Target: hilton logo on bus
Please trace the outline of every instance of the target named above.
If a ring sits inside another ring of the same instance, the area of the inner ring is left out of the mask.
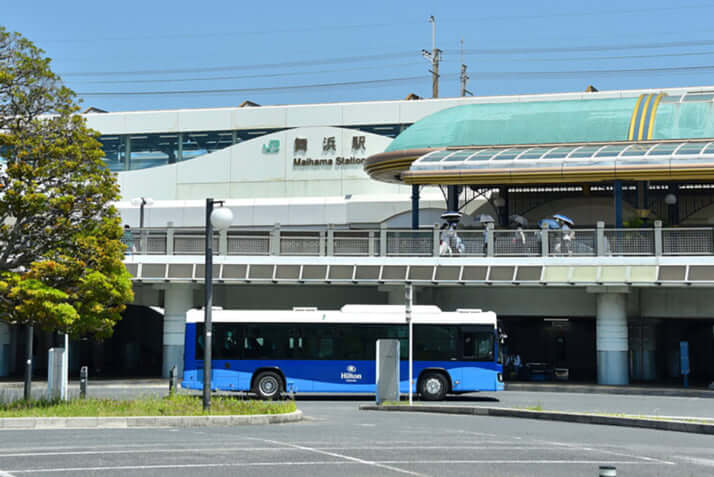
[[[352,365],[348,365],[346,368],[346,372],[342,372],[340,376],[342,379],[351,382],[362,379],[362,374],[358,374],[356,366]]]

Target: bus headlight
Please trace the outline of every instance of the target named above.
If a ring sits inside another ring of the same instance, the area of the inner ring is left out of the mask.
[[[499,382],[503,382],[503,377],[502,373],[498,373],[497,376],[498,383]]]

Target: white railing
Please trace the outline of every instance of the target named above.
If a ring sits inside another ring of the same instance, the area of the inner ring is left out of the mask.
[[[568,231],[541,229],[457,229],[455,237],[447,238],[437,226],[417,230],[403,229],[336,230],[331,226],[310,230],[282,229],[278,225],[271,229],[235,229],[215,234],[213,238],[214,253],[220,255],[346,256],[468,256],[509,257],[554,256],[560,257],[611,256],[714,255],[714,228],[663,228],[658,221],[653,228],[627,229],[606,229],[601,222],[596,229],[573,229]],[[205,243],[202,227],[177,229],[169,228],[134,229],[133,253],[157,255],[203,255]],[[441,244],[442,237],[448,241],[446,247]]]

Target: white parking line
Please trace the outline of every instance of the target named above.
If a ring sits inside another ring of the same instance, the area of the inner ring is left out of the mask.
[[[598,465],[602,464],[621,465],[662,465],[657,462],[624,461],[572,460],[498,460],[494,459],[482,460],[433,460],[405,461],[395,460],[374,462],[364,461],[343,456],[348,460],[334,461],[264,462],[211,463],[201,464],[167,464],[145,465],[109,466],[79,467],[11,470],[12,473],[3,472],[0,477],[13,477],[13,474],[44,473],[69,473],[163,469],[216,468],[243,467],[263,467],[335,465],[336,466],[366,464],[374,465],[381,468],[408,474],[421,476],[425,475],[398,468],[391,465],[402,465],[419,464],[426,465],[461,464],[465,465],[486,464],[519,465],[556,465],[560,464],[567,465]]]
[[[311,465],[353,465],[358,463],[345,461],[313,461],[309,462],[269,462],[247,463],[243,462],[231,463],[182,464],[131,465],[123,466],[106,466],[84,467],[53,468],[41,469],[30,469],[16,470],[10,471],[16,474],[33,473],[65,473],[115,471],[163,469],[213,468],[241,467],[254,466],[288,466]]]
[[[533,440],[533,441],[547,444],[556,445],[566,448],[570,448],[584,451],[597,452],[613,455],[620,457],[624,457],[638,459],[645,462],[650,462],[671,465],[677,465],[673,462],[667,461],[646,456],[630,454],[611,450],[586,444],[571,443],[567,443],[548,441]]]
[[[400,473],[417,476],[425,477],[425,474],[415,472],[406,470],[396,467],[353,457],[342,454],[335,453],[314,448],[272,440],[258,439],[254,439],[260,441],[294,448],[338,458],[371,466],[385,469]]]
[[[193,447],[189,449],[183,448],[125,449],[121,450],[73,450],[59,451],[61,450],[30,452],[10,452],[0,453],[0,458],[23,457],[69,456],[78,455],[110,455],[133,454],[155,454],[159,453],[174,454],[183,454],[190,450],[193,453],[207,453],[214,454],[244,452],[268,452],[272,451],[283,452],[290,450],[283,447],[215,447],[205,448]],[[436,445],[414,445],[391,446],[387,445],[371,446],[317,446],[308,448],[323,451],[337,451],[360,450],[378,451],[383,450],[469,450],[473,452],[499,450],[514,450],[514,445]],[[553,446],[527,446],[518,446],[519,450],[546,450],[553,449]],[[291,450],[299,451],[302,447],[295,447]]]
[[[714,467],[714,459],[701,458],[697,457],[679,456],[674,456],[678,459],[698,465],[708,467]]]
[[[14,477],[13,474],[0,470],[0,477]]]

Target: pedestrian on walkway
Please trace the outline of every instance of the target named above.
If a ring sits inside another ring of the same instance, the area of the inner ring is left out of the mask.
[[[130,226],[128,224],[124,226],[124,231],[121,239],[122,243],[128,248],[125,251],[125,255],[133,255],[136,251],[133,233]]]

